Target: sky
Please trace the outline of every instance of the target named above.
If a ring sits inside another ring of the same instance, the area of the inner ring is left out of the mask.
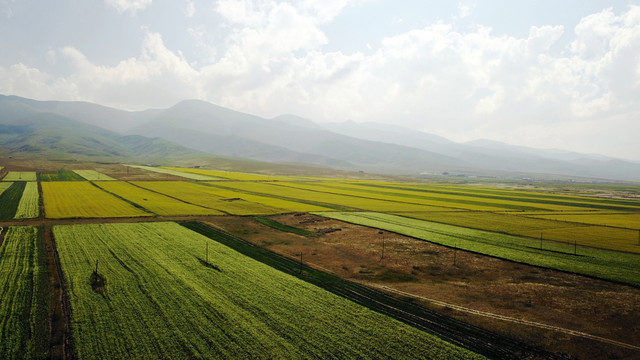
[[[537,0],[435,1],[409,0],[208,0],[0,0],[0,94],[21,96],[40,100],[87,101],[127,110],[167,108],[185,99],[199,99],[236,110],[268,118],[291,113],[321,123],[350,121],[394,124],[438,135],[460,142],[485,139],[538,148],[561,149],[640,161],[640,0]]]

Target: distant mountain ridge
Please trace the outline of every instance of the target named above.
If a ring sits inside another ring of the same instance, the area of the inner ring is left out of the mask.
[[[423,173],[474,176],[504,176],[514,178],[538,174],[546,179],[578,177],[640,181],[640,164],[633,162],[596,155],[589,155],[560,150],[543,150],[505,144],[488,140],[458,143],[439,136],[392,125],[369,123],[316,124],[310,120],[293,115],[284,115],[269,119],[228,109],[199,100],[185,100],[169,108],[133,112],[114,109],[84,102],[38,101],[12,96],[0,96],[0,147],[15,150],[22,146],[37,146],[29,142],[29,136],[38,138],[41,144],[46,137],[58,137],[56,149],[60,151],[79,151],[89,154],[94,146],[100,154],[128,154],[121,146],[131,149],[131,142],[145,142],[146,152],[173,155],[172,151],[188,154],[190,149],[219,156],[229,156],[270,162],[319,165],[340,169],[415,176]],[[55,134],[54,127],[69,128],[69,121],[79,122],[90,128],[71,126],[94,134],[93,141],[81,136],[83,140],[71,146],[61,134]],[[51,125],[45,137],[43,130],[22,132],[34,121],[40,124],[35,128],[42,129],[45,122]],[[98,130],[109,131],[108,136]]]

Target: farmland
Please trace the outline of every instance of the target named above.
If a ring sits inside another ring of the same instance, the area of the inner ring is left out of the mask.
[[[428,334],[360,306],[240,254],[218,243],[172,223],[74,225],[54,227],[61,263],[70,296],[73,316],[72,325],[78,358],[204,358],[328,358],[373,358],[381,356],[395,358],[475,358],[472,353],[452,346]],[[92,290],[89,281],[96,259],[100,260],[98,272],[106,284],[101,293]],[[203,264],[204,244],[209,247],[209,261],[214,267]]]
[[[14,218],[17,219],[34,218],[39,216],[39,197],[38,186],[36,182],[27,182],[23,191],[20,201],[16,210]]]
[[[235,197],[228,198],[216,195],[214,189],[205,185],[201,185],[196,183],[179,181],[156,181],[150,182],[131,182],[135,185],[158,193],[177,198],[189,203],[235,215],[249,215],[272,214],[286,212],[286,210],[266,205],[245,200],[241,198]]]
[[[26,171],[28,172],[20,171],[9,171],[6,176],[1,180],[4,181],[8,181],[12,182],[17,181],[36,181],[37,177],[36,172]]]
[[[47,318],[48,314],[47,278],[42,237],[38,235],[37,227],[15,226],[9,228],[0,247],[0,315],[0,359],[28,359],[49,358],[49,323]]]
[[[116,197],[85,181],[59,181],[55,182],[41,182],[46,217],[55,219],[64,218],[118,217],[129,217],[150,216],[153,215]]]
[[[94,170],[74,170],[72,171],[81,177],[89,181],[112,181],[117,180],[109,176]]]
[[[27,183],[25,182],[14,182],[4,191],[0,195],[0,219],[12,219],[15,215],[20,203],[22,196],[24,190]]]
[[[63,181],[82,180],[86,180],[82,176],[78,175],[75,171],[61,169],[56,172],[48,173],[40,173],[39,176],[40,181]]]
[[[20,179],[38,173],[37,181],[0,181],[0,244],[7,229],[36,225],[43,231],[52,265],[59,255],[65,280],[62,293],[68,296],[72,312],[65,317],[56,315],[58,330],[70,323],[72,345],[55,342],[81,359],[99,356],[152,357],[160,351],[175,357],[254,357],[254,348],[271,357],[326,357],[327,353],[358,357],[417,357],[396,353],[406,337],[435,335],[491,357],[496,344],[487,330],[550,350],[583,356],[595,349],[594,356],[633,357],[640,334],[631,324],[640,320],[630,308],[640,300],[640,266],[638,189],[631,186],[601,186],[596,192],[580,186],[571,189],[550,184],[540,187],[482,184],[437,184],[238,173],[218,170],[168,167],[131,167],[106,163],[84,172],[70,169],[91,169],[90,164],[54,164],[40,170],[14,165],[2,171]],[[424,307],[482,328],[476,335],[471,328],[453,335],[438,328],[450,320],[416,320]],[[513,325],[499,315],[562,327],[569,330],[531,330],[529,325]],[[410,330],[393,320],[392,330],[381,330],[363,317],[385,324],[378,312],[414,326]],[[345,329],[372,337],[392,336],[395,341],[382,344],[345,335]],[[569,332],[573,329],[623,342],[603,344]],[[314,284],[339,296],[305,290],[298,282]],[[328,273],[359,283],[335,286]],[[406,349],[432,357],[424,344],[413,344]],[[343,307],[343,296],[365,307]],[[145,328],[153,329],[147,339],[135,345]],[[173,221],[183,222],[206,237],[196,235]],[[245,241],[258,245],[241,251],[236,245]],[[505,345],[505,354],[511,354],[521,345]],[[92,278],[95,261],[99,259],[99,278]],[[271,265],[268,271],[246,256]],[[220,246],[219,242],[238,250],[243,256]],[[299,327],[294,319],[316,324]],[[303,335],[284,334],[319,334],[302,342]],[[278,311],[272,299],[286,305]],[[296,300],[278,297],[283,294],[297,296]],[[394,337],[385,331],[399,331],[403,334]],[[326,304],[339,302],[336,310]],[[476,315],[478,309],[491,314]]]
[[[580,257],[573,254],[574,247],[568,244],[550,243],[542,245],[540,241],[507,235],[437,223],[412,219],[381,213],[357,213],[353,212],[331,213],[320,213],[320,215],[358,224],[373,227],[406,235],[451,247],[462,249],[528,264],[571,272],[640,286],[640,256],[633,254],[615,253],[594,249],[580,249]]]
[[[199,206],[181,201],[177,199],[148,190],[139,187],[126,182],[116,181],[110,181],[96,183],[97,186],[107,191],[136,204],[141,207],[158,215],[221,215],[222,213],[216,210]]]
[[[165,168],[145,166],[131,165],[126,165],[131,167],[148,171],[172,175],[188,179],[195,180],[211,181],[212,180],[219,180],[220,178],[214,176],[210,176],[201,174],[188,172],[189,169],[183,169]]]

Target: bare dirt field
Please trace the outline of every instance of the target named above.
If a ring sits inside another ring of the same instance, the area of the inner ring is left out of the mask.
[[[384,290],[478,326],[517,338],[542,347],[549,351],[582,359],[640,359],[640,312],[640,289],[576,275],[524,265],[449,248],[395,234],[306,214],[274,216],[275,221],[291,226],[324,233],[316,237],[306,237],[271,229],[248,218],[228,217],[210,217],[210,223],[230,233],[291,258],[299,259],[301,253],[305,264]],[[384,258],[381,252],[384,236]]]

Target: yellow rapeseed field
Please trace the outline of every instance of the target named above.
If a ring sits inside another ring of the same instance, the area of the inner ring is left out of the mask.
[[[59,181],[55,182],[41,182],[46,218],[93,218],[116,217],[130,217],[151,216],[152,214],[144,211],[100,189],[88,182],[82,181]]]
[[[208,208],[187,203],[168,196],[144,189],[126,182],[118,181],[110,181],[108,182],[99,182],[95,184],[109,192],[113,193],[134,203],[158,215],[222,215],[221,212]]]

